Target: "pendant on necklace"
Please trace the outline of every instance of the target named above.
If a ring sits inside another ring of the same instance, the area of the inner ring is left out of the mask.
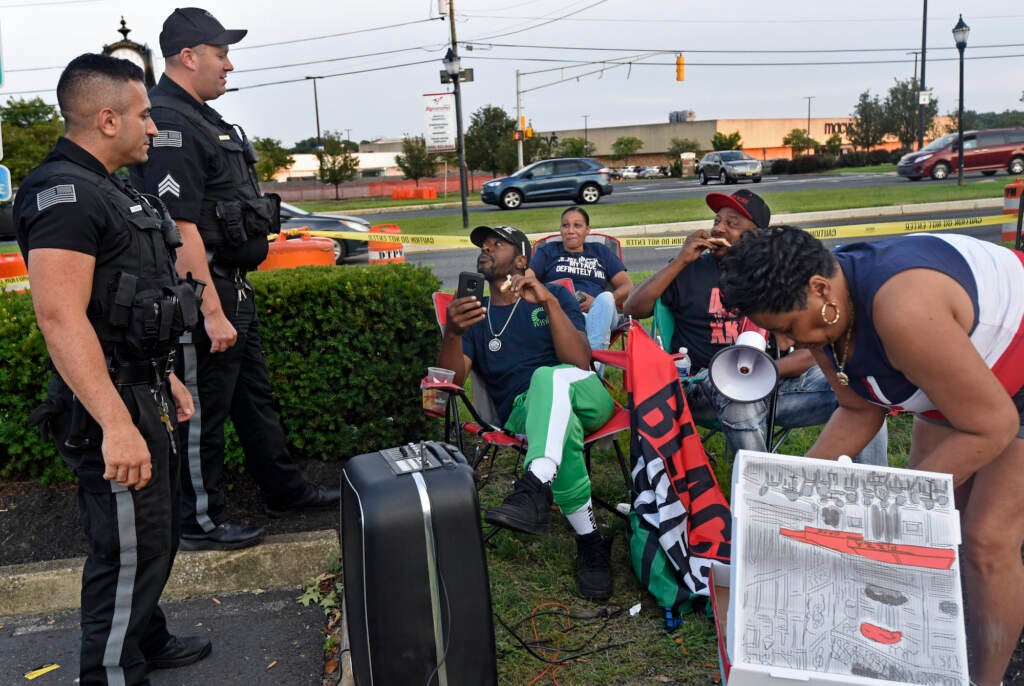
[[[488,343],[487,348],[492,352],[496,352],[500,351],[502,347],[502,342],[496,337],[491,339]]]
[[[849,386],[849,377],[846,373],[842,371],[838,371],[836,374],[839,384],[843,386]]]

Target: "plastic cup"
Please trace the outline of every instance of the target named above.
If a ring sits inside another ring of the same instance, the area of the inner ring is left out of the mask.
[[[424,411],[432,415],[443,416],[445,412],[449,396],[448,392],[421,385],[422,395],[422,402]],[[428,367],[427,375],[423,381],[432,383],[443,382],[449,382],[454,381],[455,371],[437,367]]]

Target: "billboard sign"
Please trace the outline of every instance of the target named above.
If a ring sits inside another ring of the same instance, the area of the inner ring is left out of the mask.
[[[452,152],[456,150],[456,123],[454,94],[450,92],[444,93],[424,94],[424,138],[428,152],[435,153]]]

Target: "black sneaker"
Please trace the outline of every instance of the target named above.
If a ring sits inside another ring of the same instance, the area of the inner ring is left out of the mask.
[[[265,513],[272,518],[281,518],[295,513],[301,510],[321,510],[338,506],[340,501],[340,488],[318,484],[309,484],[304,495],[281,507],[265,506]]]
[[[232,522],[223,522],[211,531],[195,534],[182,532],[179,543],[179,549],[186,551],[211,550],[236,550],[256,545],[262,542],[265,533],[262,527],[240,524]]]
[[[550,485],[543,483],[532,473],[528,471],[514,483],[514,490],[498,507],[488,510],[485,515],[485,521],[493,525],[531,534],[542,534],[547,532],[550,520],[553,497]]]
[[[597,530],[588,534],[576,537],[577,541],[577,559],[576,578],[580,595],[585,598],[595,600],[606,600],[613,593],[613,582],[610,563],[612,543],[612,538],[603,536]]]
[[[147,671],[176,668],[189,665],[202,660],[210,654],[212,647],[210,640],[197,636],[190,636],[182,638],[172,636],[157,654],[147,657]]]

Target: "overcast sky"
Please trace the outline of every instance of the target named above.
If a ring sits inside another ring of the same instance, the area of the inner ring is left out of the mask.
[[[862,90],[883,96],[896,78],[911,78],[922,37],[922,1],[732,0],[725,2],[672,0],[455,0],[456,28],[464,67],[473,67],[476,81],[463,86],[464,118],[488,103],[515,113],[517,68],[524,111],[537,131],[665,122],[671,110],[692,109],[699,118],[806,117],[809,99],[812,117],[848,117]],[[450,22],[438,18],[438,0],[211,0],[204,5],[228,28],[248,28],[248,37],[230,50],[237,71],[228,77],[228,86],[240,88],[211,103],[229,120],[241,124],[251,136],[277,137],[287,145],[316,134],[313,87],[305,76],[318,76],[320,128],[349,132],[354,140],[423,134],[423,94],[443,91],[438,75],[450,40]],[[40,96],[55,104],[54,89],[61,67],[75,56],[119,39],[118,24],[123,14],[135,40],[154,48],[157,72],[162,70],[158,39],[163,20],[178,5],[150,0],[0,0],[3,77],[0,98]],[[965,68],[965,108],[981,111],[1024,109],[1024,5],[1012,0],[928,1],[926,84],[938,99],[940,115],[955,111],[957,100],[957,56],[951,32],[960,11],[971,28]],[[675,52],[686,56],[686,82],[675,81]]]

